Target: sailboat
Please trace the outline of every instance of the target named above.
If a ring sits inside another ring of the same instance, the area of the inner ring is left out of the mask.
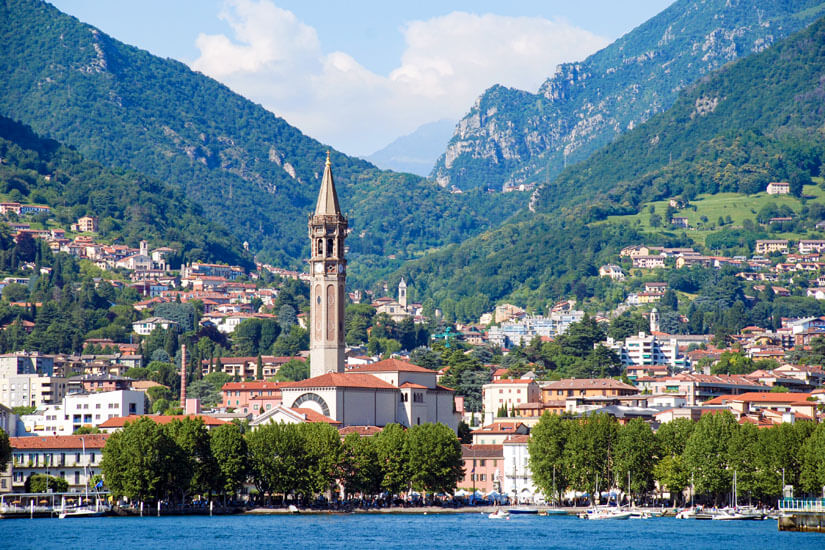
[[[88,470],[86,458],[85,440],[81,436],[81,440],[83,447],[84,466],[85,488],[85,497],[80,505],[67,509],[65,505],[65,495],[61,502],[61,510],[57,517],[60,519],[74,518],[81,517],[97,517],[105,515],[107,511],[105,506],[101,508],[100,501],[100,497],[99,492],[95,497],[95,503],[93,507],[89,504],[88,477]]]

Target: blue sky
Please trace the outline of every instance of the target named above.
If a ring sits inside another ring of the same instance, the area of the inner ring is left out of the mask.
[[[122,41],[164,57],[175,58],[230,86],[233,90],[260,103],[310,135],[349,154],[366,155],[423,124],[443,118],[459,119],[483,90],[495,83],[534,91],[560,62],[581,60],[666,8],[673,0],[487,1],[447,1],[417,0],[413,2],[304,0],[51,0],[54,5]]]

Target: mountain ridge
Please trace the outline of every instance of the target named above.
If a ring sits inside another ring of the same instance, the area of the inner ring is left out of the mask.
[[[825,4],[819,0],[803,2],[767,2],[760,0],[680,0],[603,49],[580,62],[561,64],[554,75],[544,82],[536,93],[495,86],[485,91],[458,125],[447,149],[439,159],[431,175],[439,184],[465,189],[477,186],[496,188],[508,183],[534,183],[553,178],[566,166],[582,160],[623,133],[670,106],[680,90],[698,78],[747,53],[761,51],[777,40],[807,25],[825,10]]]

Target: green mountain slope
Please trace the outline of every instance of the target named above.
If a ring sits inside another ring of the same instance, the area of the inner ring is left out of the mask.
[[[239,239],[248,241],[262,259],[295,266],[306,256],[306,217],[316,196],[327,148],[268,111],[180,63],[161,59],[122,43],[38,0],[1,0],[0,11],[0,113],[30,125],[36,132],[67,143],[91,159],[113,166],[127,167],[181,188],[213,219],[222,223]],[[524,197],[499,197],[493,200],[481,194],[452,195],[419,177],[380,171],[367,162],[332,151],[332,158],[342,206],[350,217],[353,233],[348,241],[355,262],[364,255],[380,258],[393,254],[402,257],[451,242],[457,242],[505,219]]]
[[[142,238],[157,246],[172,246],[179,251],[177,258],[172,258],[173,265],[181,261],[221,261],[253,267],[251,257],[243,252],[241,243],[219,224],[207,220],[201,208],[188,199],[180,190],[133,172],[107,169],[98,163],[86,160],[78,153],[52,140],[40,138],[29,128],[0,115],[0,192],[15,201],[49,205],[52,209],[52,216],[57,223],[66,228],[80,216],[93,215],[100,217],[101,236],[105,241],[124,243],[136,247]]]
[[[582,160],[626,131],[635,127],[672,105],[680,90],[725,64],[762,49],[809,24],[825,12],[825,3],[820,0],[779,1],[771,0],[679,0],[661,13],[582,62],[564,64],[534,93],[497,86],[486,91],[460,122],[450,143],[433,171],[433,177],[443,185],[454,185],[464,189],[480,186],[498,188],[509,182],[543,182],[556,176],[565,167]]]
[[[690,199],[700,193],[736,192],[757,193],[770,181],[790,181],[795,192],[825,169],[825,23],[825,18],[763,52],[729,65],[682,93],[670,109],[624,135],[582,163],[569,168],[535,194],[535,216],[521,215],[517,221],[407,266],[401,273],[418,289],[440,301],[464,302],[467,307],[472,300],[494,301],[508,296],[537,306],[571,293],[581,296],[591,295],[604,283],[593,277],[599,265],[616,256],[617,249],[641,238],[629,225],[595,224],[610,214],[635,214],[645,202],[683,195]],[[664,234],[650,244],[685,245],[684,237]],[[495,274],[489,282],[483,274]]]

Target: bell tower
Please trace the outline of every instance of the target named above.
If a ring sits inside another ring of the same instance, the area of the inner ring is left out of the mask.
[[[344,352],[345,347],[344,330],[346,263],[344,255],[344,243],[347,233],[348,221],[341,213],[332,175],[330,158],[328,152],[320,190],[314,214],[309,219],[309,235],[311,246],[310,264],[311,280],[310,376],[315,377],[331,372],[343,372],[345,367]]]

